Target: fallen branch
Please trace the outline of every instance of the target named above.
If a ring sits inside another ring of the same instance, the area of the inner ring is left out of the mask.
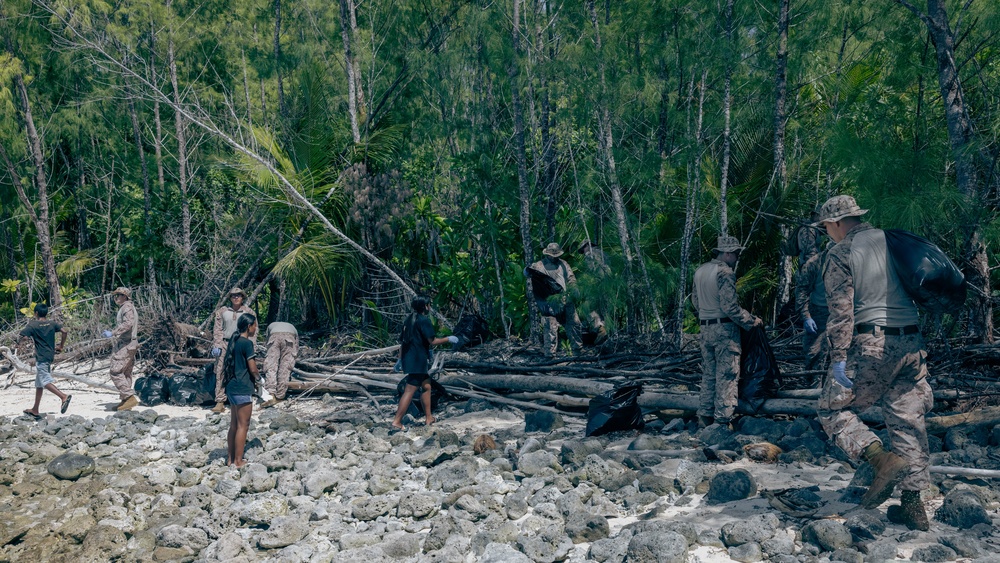
[[[996,479],[1000,479],[1000,470],[994,470],[946,466],[930,466],[928,470],[932,473],[956,475]]]

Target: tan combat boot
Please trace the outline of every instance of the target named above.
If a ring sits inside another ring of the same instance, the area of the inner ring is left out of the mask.
[[[225,412],[225,403],[223,402],[217,402],[215,406],[211,411],[211,412],[216,413],[221,413]]]
[[[127,398],[118,406],[116,410],[121,411],[126,411],[130,410],[134,407],[139,405],[139,402],[135,395],[132,395]]]
[[[901,504],[898,506],[894,505],[887,508],[887,517],[891,522],[905,525],[908,529],[912,530],[929,531],[929,522],[923,505],[921,500],[919,491],[902,491],[901,496]]]
[[[862,497],[860,505],[867,509],[873,509],[889,499],[896,485],[905,477],[909,470],[909,466],[900,456],[884,450],[880,442],[874,442],[865,449],[864,458],[876,470],[876,474],[871,485]]]

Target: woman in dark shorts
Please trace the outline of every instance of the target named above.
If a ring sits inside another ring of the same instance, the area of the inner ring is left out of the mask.
[[[231,409],[231,421],[227,439],[227,465],[235,465],[238,469],[247,463],[243,458],[252,410],[252,397],[259,374],[255,359],[255,351],[254,338],[258,327],[255,315],[245,313],[240,316],[237,322],[237,331],[229,341],[224,366],[224,386]]]
[[[431,412],[431,386],[428,372],[431,356],[431,346],[447,343],[458,343],[457,336],[434,338],[434,330],[427,316],[430,309],[428,297],[417,296],[411,303],[412,312],[404,321],[400,339],[400,361],[403,372],[407,374],[405,378],[405,388],[392,424],[393,428],[403,430],[402,419],[409,407],[413,397],[418,388],[422,388],[421,401],[426,418],[425,425],[431,425],[436,421]]]

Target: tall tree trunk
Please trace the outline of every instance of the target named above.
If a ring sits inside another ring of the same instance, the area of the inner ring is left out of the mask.
[[[184,117],[181,112],[175,110],[175,124],[178,149],[177,159],[179,170],[179,185],[181,196],[181,223],[182,245],[181,252],[186,262],[192,253],[191,230],[191,217],[189,197],[188,175],[188,158]],[[174,103],[178,106],[182,105],[178,83],[173,39],[168,41],[168,64]]]
[[[275,26],[274,30],[273,47],[277,84],[278,102],[279,114],[283,117],[287,115],[287,110],[283,86],[283,81],[281,61],[280,39],[281,29],[281,0],[274,0]]]
[[[724,116],[723,147],[720,187],[720,235],[728,235],[728,185],[729,167],[731,152],[731,108],[732,104],[731,87],[734,55],[735,49],[732,36],[733,18],[733,6],[734,0],[727,0],[724,19],[726,42],[725,47],[723,112]]]
[[[248,124],[251,128],[253,124],[252,113],[252,107],[249,87],[245,52],[241,49],[242,68],[246,110],[246,116]]]
[[[62,301],[52,246],[48,188],[44,154],[42,148],[42,142],[35,125],[26,86],[20,74],[14,74],[14,81],[20,98],[30,154],[35,168],[35,182],[38,195],[38,209],[37,214],[15,174],[16,170],[8,158],[8,168],[18,189],[18,194],[27,208],[35,223],[49,295],[49,305],[52,309],[61,307]]]
[[[700,173],[702,145],[702,133],[704,109],[704,104],[708,72],[706,68],[702,75],[699,88],[699,98],[696,122],[693,134],[692,147],[688,161],[688,186],[685,201],[685,223],[681,243],[679,280],[678,281],[678,304],[676,314],[676,329],[674,341],[675,346],[680,349],[683,344],[683,323],[686,312],[688,274],[691,251],[698,211],[701,177]],[[693,74],[689,85],[688,102],[688,129],[690,137],[690,116],[694,93],[694,78]]]
[[[553,115],[550,93],[550,70],[555,58],[555,53],[552,27],[556,24],[550,20],[547,0],[541,0],[540,5],[541,16],[537,25],[536,42],[538,52],[547,52],[548,64],[544,65],[539,74],[539,92],[541,99],[540,123],[542,162],[542,184],[546,199],[546,213],[545,217],[546,233],[546,240],[556,240],[555,218],[558,207],[558,184],[555,146],[556,140],[553,130],[555,119]],[[544,49],[544,35],[548,35],[549,49]],[[543,34],[544,29],[548,34]]]
[[[993,343],[993,328],[989,262],[985,244],[981,241],[979,211],[984,206],[979,200],[979,174],[977,163],[978,152],[975,146],[975,134],[964,98],[963,88],[955,59],[955,34],[950,27],[945,0],[927,0],[927,14],[921,11],[906,0],[895,0],[910,10],[926,24],[935,47],[939,87],[944,105],[949,142],[955,165],[957,188],[966,200],[970,214],[962,228],[965,238],[963,253],[963,269],[968,282],[975,290],[970,298],[969,337],[973,343]]]
[[[160,103],[159,99],[154,99],[153,107],[155,131],[154,134],[154,146],[155,158],[157,169],[157,178],[159,193],[164,195],[165,191],[165,180],[163,162],[163,139],[162,124],[160,112]],[[150,58],[149,66],[150,76],[150,80],[153,84],[157,84],[155,48],[155,27],[151,25],[149,38]]]
[[[348,86],[348,107],[352,136],[355,143],[360,143],[360,134],[357,109],[357,85],[355,73],[351,34],[349,0],[339,0],[342,38],[344,46],[344,55]]]
[[[358,35],[356,0],[348,0],[348,5],[350,16],[350,23],[352,43],[352,53],[353,57],[352,64],[356,90],[355,95],[357,115],[359,123],[365,122],[368,114],[364,93],[362,73],[360,71],[357,59],[358,55],[355,45]]]
[[[600,98],[597,104],[598,120],[598,147],[604,161],[616,222],[616,227],[619,237],[619,241],[625,260],[625,279],[627,294],[627,331],[632,334],[638,330],[635,313],[637,301],[635,297],[633,261],[628,224],[621,189],[617,175],[611,119],[610,103],[605,75],[605,66],[599,24],[594,0],[588,0],[587,4],[594,33],[594,40],[596,48]]]
[[[521,54],[520,9],[521,5],[520,0],[513,0],[512,39],[513,55],[508,67],[508,74],[512,96],[512,109],[514,124],[514,134],[520,206],[519,222],[525,266],[529,266],[533,261],[534,242],[532,238],[530,225],[531,213],[531,198],[528,180],[526,146],[519,77],[520,73],[519,67]],[[533,342],[538,340],[540,333],[538,325],[538,313],[534,303],[530,277],[526,277],[526,301],[530,304],[528,308],[529,314],[530,337]]]
[[[787,187],[787,170],[785,158],[785,142],[787,118],[787,63],[788,57],[787,46],[789,19],[790,0],[779,0],[777,31],[778,37],[776,55],[775,90],[774,138],[773,152],[775,181],[778,187],[779,194],[785,194]],[[780,311],[789,300],[791,293],[792,272],[791,257],[782,253],[778,281],[778,289],[772,318],[777,321]],[[791,229],[782,226],[782,238],[793,235]]]

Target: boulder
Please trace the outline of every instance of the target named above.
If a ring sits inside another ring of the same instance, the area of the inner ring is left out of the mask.
[[[773,537],[780,521],[774,513],[767,513],[754,515],[746,519],[723,526],[721,536],[723,541],[726,546],[734,547],[753,542],[758,544]]]
[[[802,530],[802,540],[817,545],[825,551],[834,551],[852,546],[853,540],[851,533],[844,525],[832,520],[818,520],[809,523]]]
[[[550,432],[555,429],[565,426],[564,420],[560,414],[547,411],[529,411],[525,413],[525,433],[538,432]]]
[[[638,533],[631,538],[627,550],[627,562],[632,563],[687,563],[688,559],[687,549],[688,545],[684,537],[677,532],[664,531],[654,532]]]
[[[210,543],[207,535],[204,530],[196,528],[184,527],[179,525],[173,524],[164,527],[157,532],[156,537],[156,545],[171,548],[180,548],[189,547],[197,551],[207,547]]]
[[[729,547],[728,552],[730,559],[744,563],[753,563],[762,561],[763,557],[763,553],[760,545],[754,541],[737,546]]]
[[[956,490],[947,494],[942,505],[935,513],[936,520],[960,529],[969,529],[979,523],[992,524],[991,520],[985,509],[981,500],[975,493],[965,490]]]
[[[709,504],[719,504],[749,498],[757,493],[757,486],[756,481],[750,473],[742,469],[730,471],[723,471],[718,473],[711,479],[706,499]]]
[[[265,549],[276,549],[292,545],[301,540],[309,533],[309,526],[301,519],[294,516],[278,516],[272,520],[268,530],[259,535],[257,542],[259,547]]]
[[[959,557],[956,552],[950,548],[940,544],[934,544],[916,549],[912,552],[911,561],[918,561],[926,563],[935,563],[953,561]]]
[[[75,480],[93,473],[96,467],[94,459],[88,456],[72,452],[66,452],[51,460],[47,466],[47,471],[52,475],[59,479],[66,480]]]
[[[602,539],[607,538],[610,532],[610,527],[607,519],[603,516],[596,514],[591,514],[584,511],[570,513],[567,517],[565,523],[565,530],[568,537],[574,544],[578,543],[591,542]]]

